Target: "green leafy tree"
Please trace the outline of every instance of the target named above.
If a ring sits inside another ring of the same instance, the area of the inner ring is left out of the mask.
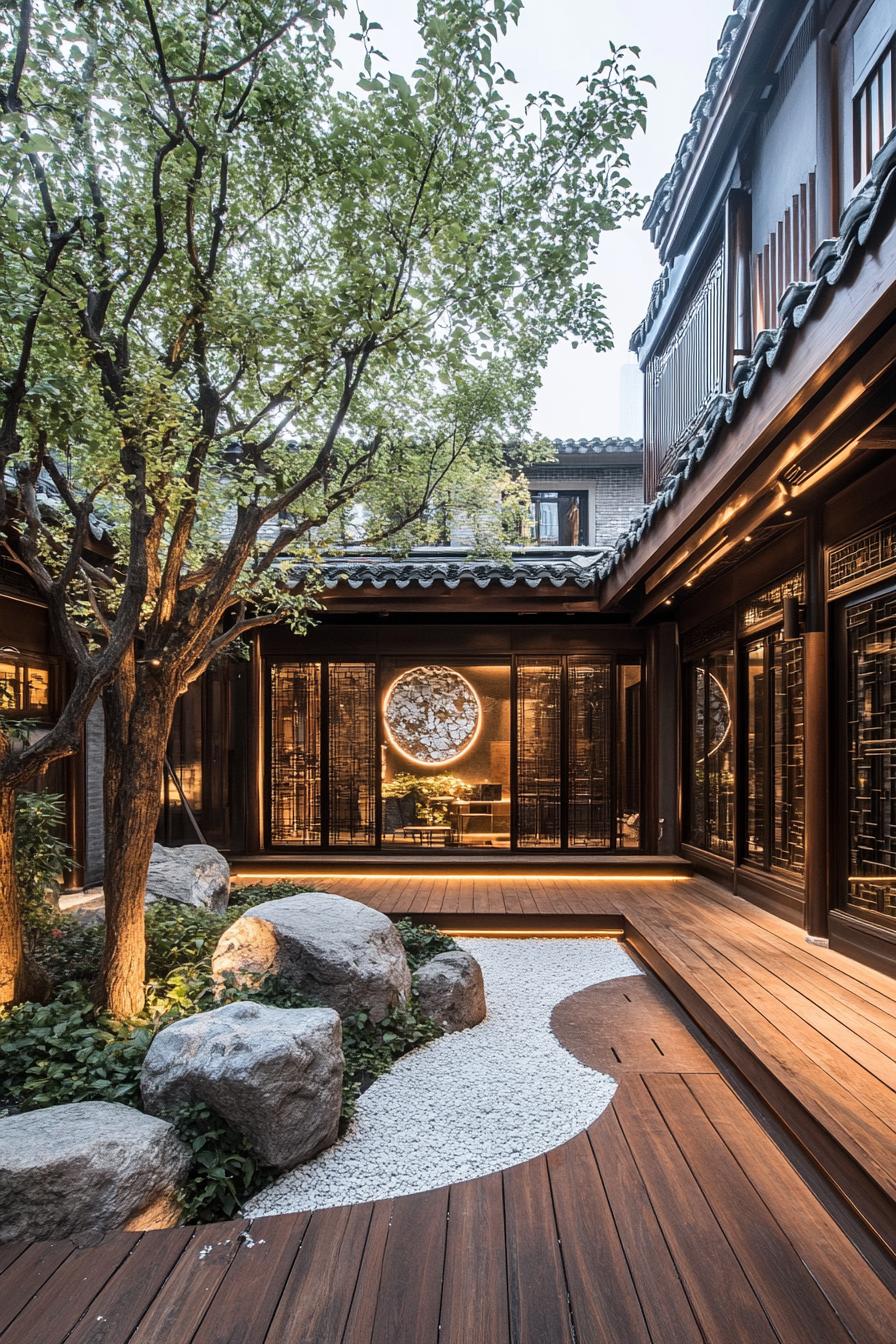
[[[315,610],[319,556],[346,541],[406,544],[429,537],[435,515],[516,497],[504,444],[525,439],[541,370],[554,343],[567,336],[603,347],[610,338],[600,290],[588,276],[601,233],[641,207],[626,176],[628,139],[644,123],[645,93],[631,50],[614,47],[569,106],[548,91],[520,97],[494,49],[521,11],[521,0],[420,0],[417,16],[422,56],[405,77],[375,48],[379,25],[360,15],[356,82],[348,79],[330,19],[342,19],[342,0],[255,1],[85,0],[77,7],[25,0],[4,10],[11,54],[3,110],[3,303],[13,319],[2,333],[5,408],[0,467],[13,481],[0,506],[16,557],[46,597],[63,649],[86,687],[71,723],[101,691],[106,715],[106,946],[99,996],[117,1014],[140,1009],[144,975],[143,891],[155,829],[166,744],[176,699],[224,650],[258,627],[279,620],[302,632]]]

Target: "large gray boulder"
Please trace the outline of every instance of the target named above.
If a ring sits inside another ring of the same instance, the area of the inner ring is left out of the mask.
[[[446,1032],[452,1032],[472,1027],[484,1019],[487,1011],[482,972],[478,962],[468,953],[459,949],[438,954],[418,969],[413,978],[414,989],[420,1009]]]
[[[176,1193],[191,1165],[191,1153],[169,1123],[122,1104],[92,1101],[59,1105],[0,1119],[0,1242],[22,1238],[55,1239],[81,1233],[102,1233],[121,1228],[137,1230],[175,1226],[181,1217]]]
[[[160,899],[173,900],[184,904],[221,912],[227,908],[230,889],[230,868],[225,858],[210,845],[190,844],[174,848],[167,848],[156,843],[153,848],[146,888],[145,900],[148,905]]]
[[[377,1022],[410,997],[410,976],[404,949],[397,929],[385,915],[356,901],[322,892],[309,892],[255,906],[224,932],[213,955],[212,966],[217,981],[229,974],[245,985],[273,973],[300,992],[346,1015],[363,1009]]]
[[[202,1101],[243,1135],[256,1155],[266,1164],[285,1171],[332,1144],[338,1135],[344,1062],[341,1049],[341,1020],[330,1008],[283,1009],[246,1001],[201,1013],[169,1025],[154,1038],[143,1064],[141,1088],[145,1108],[154,1115],[173,1115],[185,1105]]]

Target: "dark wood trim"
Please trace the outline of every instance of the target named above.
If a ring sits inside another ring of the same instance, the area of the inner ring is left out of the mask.
[[[706,851],[686,842],[682,842],[680,850],[682,858],[693,867],[695,871],[733,889],[733,885],[735,866],[733,860]]]
[[[842,909],[833,909],[829,917],[829,944],[832,949],[890,976],[896,977],[896,929],[891,929],[864,919]]]
[[[802,886],[796,878],[790,879],[774,871],[767,871],[750,864],[742,863],[734,870],[733,890],[739,895],[799,927],[803,926],[805,903]]]

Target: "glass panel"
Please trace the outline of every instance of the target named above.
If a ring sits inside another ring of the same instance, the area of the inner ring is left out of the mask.
[[[733,813],[734,809],[733,740],[731,713],[731,696],[734,660],[730,652],[713,653],[706,659],[705,670],[706,707],[705,711],[704,760],[707,783],[706,849],[725,855],[733,855]]]
[[[14,662],[1,661],[0,666],[0,712],[16,712],[22,709],[21,683],[20,670]]]
[[[533,491],[531,495],[530,512],[531,542],[542,545],[576,546],[586,544],[588,523],[587,519],[588,491]]]
[[[319,845],[321,840],[320,794],[320,665],[315,663],[278,663],[271,667],[271,738],[270,755],[271,777],[271,839],[273,844]]]
[[[642,674],[641,664],[620,664],[617,668],[617,812],[617,844],[623,848],[639,848],[641,841],[641,776],[642,742],[641,734]]]
[[[774,670],[774,693],[773,722],[775,795],[773,808],[771,862],[775,866],[798,872],[803,870],[804,860],[803,663],[802,640],[784,640],[780,631],[773,640]]]
[[[848,882],[847,905],[857,913],[871,912],[896,918],[896,595],[890,595],[856,604],[847,610]]]
[[[611,685],[612,665],[609,658],[597,658],[586,663],[570,662],[568,675],[569,713],[569,788],[568,821],[570,846],[607,848],[614,842],[611,812]]]
[[[746,650],[747,701],[746,750],[745,850],[748,857],[761,863],[765,863],[767,846],[768,712],[768,684],[767,647],[764,639],[748,646]]]
[[[49,708],[49,670],[33,666],[29,666],[27,670],[28,692],[28,709],[33,712],[46,712]]]
[[[562,664],[560,659],[520,659],[517,664],[517,818],[518,842],[521,847],[556,847],[560,845],[561,714]]]
[[[329,750],[329,822],[331,843],[338,845],[370,846],[375,843],[376,740],[375,713],[376,707],[375,664],[360,663],[331,663],[328,676]]]
[[[510,757],[510,661],[493,664],[415,664],[393,659],[384,661],[382,780],[383,846],[405,848],[463,846],[469,848],[509,849],[511,804]]]
[[[686,690],[689,713],[689,723],[686,746],[687,750],[687,813],[685,830],[687,840],[692,844],[701,848],[705,847],[705,773],[703,767],[704,746],[705,690],[704,672],[701,664],[691,663],[686,668]]]

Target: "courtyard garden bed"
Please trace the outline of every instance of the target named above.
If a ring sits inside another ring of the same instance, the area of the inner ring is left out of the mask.
[[[31,951],[54,980],[54,996],[48,1004],[25,1003],[0,1016],[0,1116],[75,1102],[102,1101],[141,1107],[140,1082],[144,1059],[156,1035],[173,1022],[245,999],[280,1008],[306,1008],[316,1003],[273,975],[252,986],[239,985],[233,976],[215,984],[211,957],[224,931],[253,907],[307,890],[289,882],[240,888],[228,909],[219,914],[162,900],[146,908],[147,973],[145,1009],[132,1019],[118,1019],[94,1008],[90,994],[102,951],[102,922],[88,923],[76,915],[62,915],[41,901],[29,904],[28,932]],[[192,1168],[180,1192],[184,1221],[208,1221],[232,1215],[251,1194],[264,1188],[274,1175],[252,1153],[244,1139],[206,1105],[193,1105],[180,1111],[175,1126],[193,1153]],[[376,1022],[364,1011],[342,1017],[343,1080],[341,1129],[349,1124],[362,1091],[407,1052],[440,1036],[442,1030],[420,1011],[413,999]],[[435,930],[398,923],[410,970],[456,945]]]

